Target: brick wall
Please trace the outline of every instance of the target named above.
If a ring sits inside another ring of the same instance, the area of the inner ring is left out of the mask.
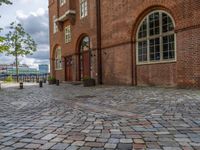
[[[200,37],[200,0],[116,0],[101,0],[102,32],[102,49],[103,83],[106,84],[117,84],[160,85],[169,86],[192,87],[200,87],[200,51],[199,47]],[[163,10],[169,13],[173,18],[176,25],[175,29],[176,35],[176,47],[177,61],[172,63],[166,63],[142,65],[137,66],[135,62],[136,48],[135,44],[136,38],[136,32],[139,24],[146,15],[153,10]],[[72,55],[78,51],[78,45],[81,35],[86,34],[90,36],[91,40],[91,48],[95,50],[96,47],[96,7],[95,0],[89,0],[89,16],[80,21],[79,12],[79,1],[76,0],[75,7],[76,5],[76,21],[74,25],[72,25],[72,41],[69,45],[64,43],[64,33],[59,31],[56,35],[50,34],[51,52],[51,58],[53,55],[53,49],[57,44],[63,46],[63,56]],[[50,5],[50,33],[52,33],[52,15],[56,13],[56,3]],[[96,76],[97,68],[97,56],[96,51],[94,51],[93,58],[93,75]],[[77,76],[77,66],[75,64],[74,75]],[[67,26],[71,22],[65,22],[63,26]]]

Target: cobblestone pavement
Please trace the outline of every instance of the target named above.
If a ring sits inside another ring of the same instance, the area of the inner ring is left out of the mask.
[[[75,149],[84,150],[122,149],[126,150],[139,149],[157,150],[161,149],[168,150],[200,150],[200,91],[196,90],[188,90],[167,88],[133,87],[129,87],[99,86],[90,88],[86,88],[79,85],[61,84],[61,86],[50,85],[46,85],[42,88],[35,84],[26,84],[24,90],[19,90],[17,85],[3,85],[3,90],[0,91],[0,150],[24,149],[28,149],[77,150]]]

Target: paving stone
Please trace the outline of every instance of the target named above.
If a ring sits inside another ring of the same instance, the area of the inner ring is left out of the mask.
[[[86,141],[85,146],[99,148],[104,147],[105,144],[104,143],[96,142],[87,142]]]
[[[132,150],[132,144],[129,144],[119,143],[117,149],[124,150]]]
[[[191,141],[196,143],[200,143],[200,138],[191,138]],[[187,142],[190,142],[189,138]]]
[[[133,148],[137,150],[138,149],[143,149],[141,150],[146,149],[146,145],[144,144],[135,144],[134,143]]]
[[[181,148],[177,147],[163,147],[164,150],[181,150]]]
[[[50,140],[57,136],[57,134],[48,134],[41,139],[43,140]]]
[[[93,142],[97,139],[94,137],[87,137],[86,136],[85,141]]]
[[[21,143],[16,143],[12,145],[14,148],[22,148],[26,146],[27,144],[28,143],[24,143],[20,142]]]
[[[15,148],[11,147],[5,147],[0,150],[15,150]]]
[[[117,146],[117,144],[106,143],[104,147],[104,148],[111,149],[115,149]]]
[[[70,136],[66,139],[71,140],[76,140],[80,141],[85,139],[85,136]]]
[[[133,143],[133,140],[131,139],[120,139],[120,143]]]
[[[26,145],[25,148],[33,149],[37,149],[42,145],[38,144],[31,144],[33,143]]]
[[[65,150],[76,150],[80,148],[74,145],[70,146]]]
[[[59,143],[55,144],[51,149],[56,150],[65,150],[68,146],[69,148],[69,144]]]
[[[74,142],[73,140],[64,140],[63,143],[70,144]]]
[[[111,137],[108,141],[108,143],[114,144],[118,144],[120,141],[120,139],[112,138]]]
[[[42,146],[38,149],[42,149],[46,150],[51,148],[57,143],[53,143],[50,142],[46,143]]]
[[[20,140],[21,142],[30,143],[32,143],[30,142],[34,140],[35,139],[28,138],[24,138]]]
[[[108,139],[102,138],[98,138],[97,137],[96,142],[100,142],[105,143],[109,140]]]
[[[82,147],[78,150],[90,150],[92,148],[88,147]]]
[[[65,139],[57,137],[53,139],[52,138],[51,142],[61,142]]]
[[[12,141],[8,141],[1,144],[5,146],[10,146],[14,144],[16,142]]]
[[[80,147],[84,145],[85,142],[83,141],[77,141],[73,143],[72,144],[72,145],[79,146],[80,146]]]
[[[200,95],[199,91],[193,90],[146,87],[102,86],[98,86],[91,88],[84,88],[80,85],[75,86],[70,84],[61,84],[59,87],[47,85],[43,88],[38,88],[38,84],[27,83],[27,87],[21,91],[18,90],[18,84],[4,85],[7,87],[1,92],[0,103],[0,149],[16,149],[18,144],[20,150],[26,149],[47,149],[57,147],[63,149],[76,149],[81,148],[99,150],[103,149],[107,150],[112,149],[144,149],[181,149],[185,150],[190,149],[200,149],[200,115],[199,104]]]

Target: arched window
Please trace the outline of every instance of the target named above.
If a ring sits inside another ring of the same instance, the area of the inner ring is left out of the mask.
[[[81,40],[79,53],[80,67],[80,79],[84,79],[82,78],[86,77],[90,76],[91,66],[90,50],[90,38],[87,36],[86,36]]]
[[[90,47],[90,40],[88,36],[87,36],[83,38],[81,42],[80,49],[80,53],[84,52],[85,51],[89,51]]]
[[[174,28],[175,26],[171,16],[167,13],[163,11],[153,11],[144,18],[140,25],[138,29],[137,36],[137,63],[139,64],[150,63],[161,62],[174,61],[176,56],[175,51],[175,35]]]
[[[61,49],[62,48],[58,47],[55,52],[55,66],[56,70],[62,69],[62,56]]]

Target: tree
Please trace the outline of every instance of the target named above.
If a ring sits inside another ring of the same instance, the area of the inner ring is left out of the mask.
[[[9,0],[0,0],[0,7],[3,3],[6,4],[11,4],[13,3]]]
[[[19,80],[19,74],[18,65],[19,65],[18,61],[18,57],[21,56],[32,55],[36,50],[37,45],[36,44],[32,37],[26,32],[25,31],[22,25],[18,23],[12,22],[14,23],[11,23],[9,28],[10,30],[8,34],[6,36],[6,45],[4,45],[10,48],[6,50],[6,54],[9,55],[11,55],[15,57],[16,72],[17,78],[17,83]]]
[[[3,53],[6,49],[7,51],[8,47],[3,45],[4,40],[5,42],[5,37],[0,36],[0,53]],[[11,4],[13,3],[9,0],[0,0],[0,6],[3,4]],[[0,28],[0,33],[2,29],[3,28]],[[0,17],[1,17],[1,16],[0,15]]]
[[[6,38],[1,36],[0,37],[0,53],[2,53],[6,51],[6,49],[7,51],[9,47],[5,45],[4,44]]]

